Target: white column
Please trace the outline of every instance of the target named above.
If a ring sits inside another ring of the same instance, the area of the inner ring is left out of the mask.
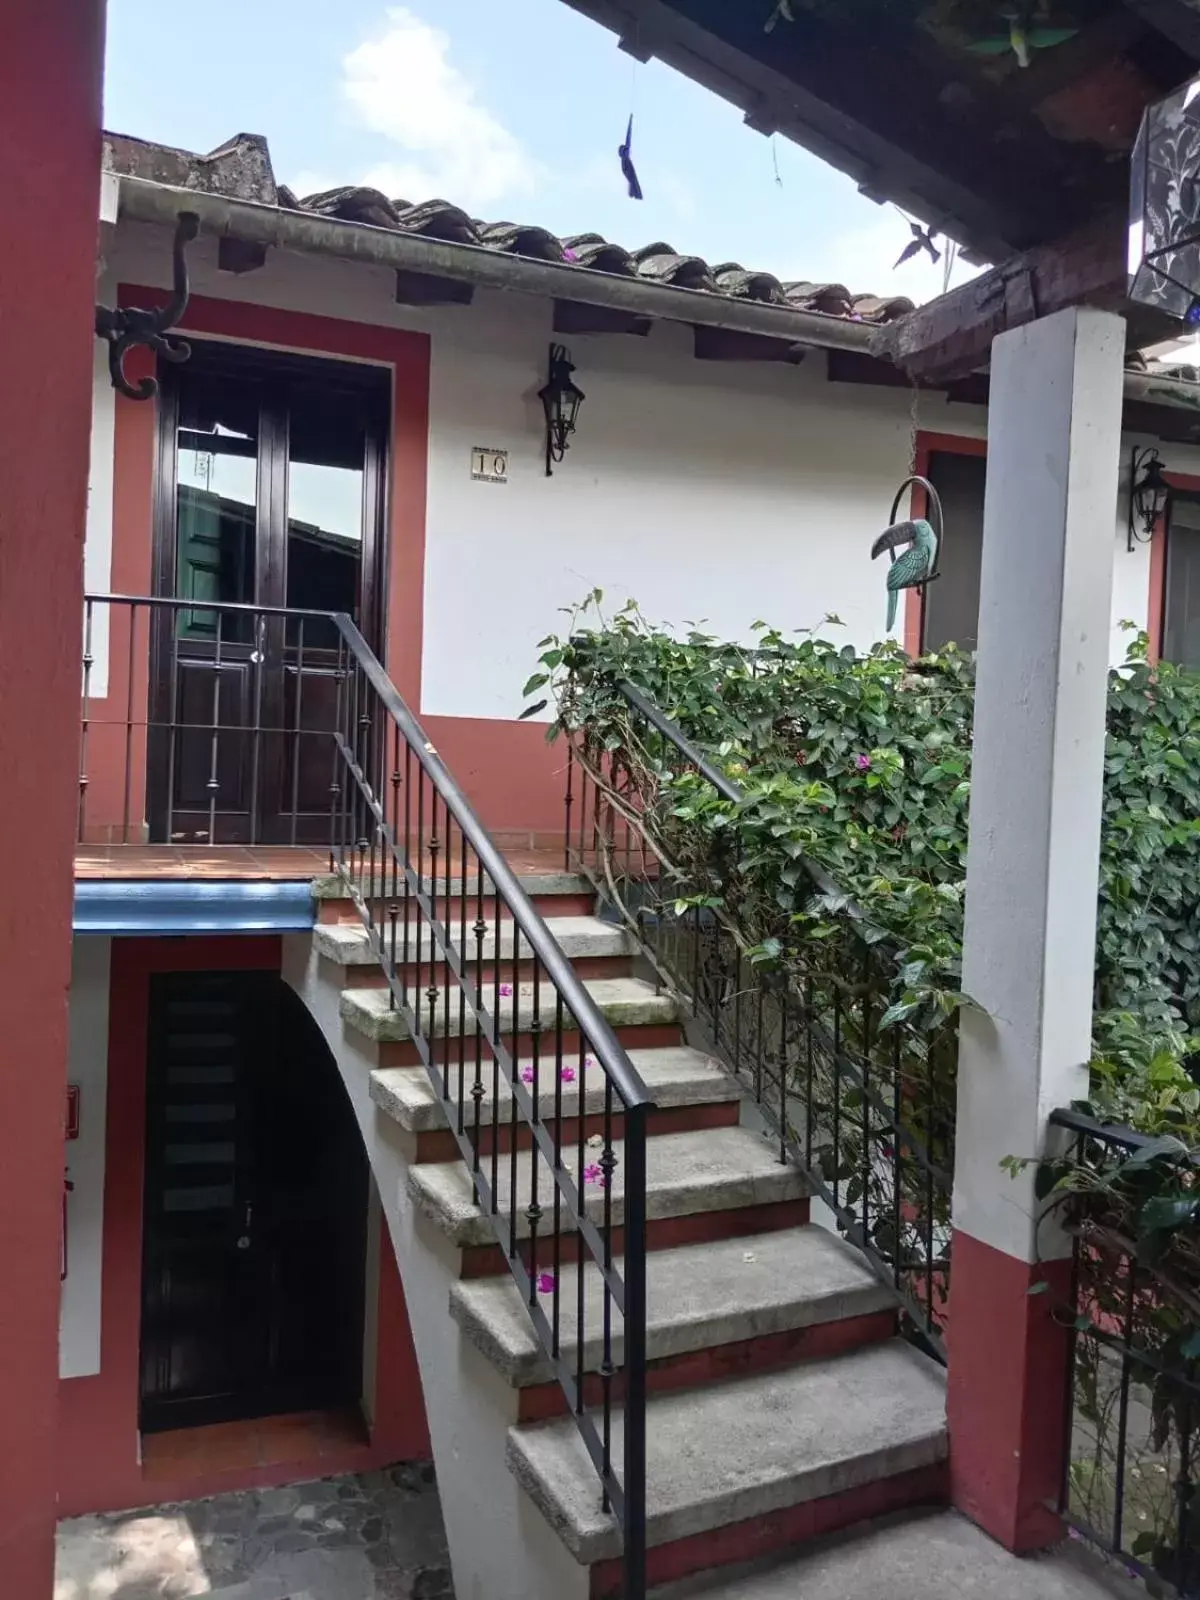
[[[993,343],[962,988],[979,1004],[961,1018],[950,1309],[950,1410],[952,1475],[956,1502],[1012,1548],[1028,1548],[1053,1536],[1043,1505],[1054,1494],[1065,1363],[1061,1338],[1045,1297],[1028,1295],[1050,1258],[1066,1255],[1065,1241],[1037,1220],[1033,1167],[1015,1180],[999,1167],[1005,1156],[1036,1156],[1042,1148],[1050,1111],[1086,1094],[1091,1025],[1115,512],[1120,446],[1125,325],[1117,315],[1076,307],[1001,336]]]

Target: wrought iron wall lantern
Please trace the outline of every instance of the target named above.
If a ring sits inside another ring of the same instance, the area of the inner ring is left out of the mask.
[[[560,344],[550,344],[548,381],[539,392],[545,414],[546,436],[546,476],[552,476],[554,464],[563,460],[576,426],[579,408],[586,396],[572,380],[571,375],[575,369],[566,348]]]
[[[1171,487],[1164,475],[1164,465],[1155,447],[1135,448],[1131,455],[1127,529],[1127,550],[1132,553],[1137,543],[1149,543],[1160,520],[1167,512],[1171,497]]]
[[[1196,326],[1200,325],[1200,78],[1146,108],[1133,150],[1128,251],[1129,298]]]
[[[194,213],[184,212],[178,215],[173,244],[173,286],[170,300],[158,310],[148,311],[132,307],[95,307],[95,334],[109,343],[108,358],[111,382],[116,391],[133,400],[148,400],[157,393],[159,385],[155,378],[146,375],[134,385],[126,378],[123,365],[126,354],[135,346],[144,345],[172,363],[186,362],[192,351],[185,341],[167,337],[167,331],[182,318],[188,303],[189,287],[185,249],[199,234],[200,220]]]

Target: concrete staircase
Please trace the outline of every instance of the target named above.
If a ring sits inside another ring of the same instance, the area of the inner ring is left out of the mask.
[[[676,1001],[639,975],[628,935],[597,917],[581,879],[541,874],[523,882],[655,1097],[648,1152],[648,1527],[652,1585],[754,1558],[900,1508],[944,1503],[947,1448],[942,1371],[897,1337],[893,1302],[851,1247],[809,1220],[806,1180],[756,1128],[743,1124],[739,1093],[717,1062],[685,1043]],[[284,970],[322,1023],[359,1114],[406,1287],[460,1600],[590,1600],[620,1593],[620,1532],[601,1506],[598,1479],[485,1218],[474,1205],[469,1175],[350,905],[321,884],[321,919],[311,939],[292,940]],[[511,925],[492,926],[473,960],[514,975],[520,1018],[529,1019],[532,990]],[[561,1113],[571,1139],[604,1109],[603,1075],[591,1067],[562,1092]],[[507,1149],[510,1101],[493,1097],[489,1069],[479,1111],[480,1127]],[[468,1026],[456,990],[428,1005],[433,1033],[450,1041]],[[596,1269],[562,1266],[563,1355],[575,1361],[577,1273]],[[622,1163],[617,1162],[611,1197],[614,1224],[623,1219]],[[603,1352],[590,1322],[584,1366],[595,1372]],[[549,1123],[556,1104],[547,1086],[541,1108]],[[500,1191],[507,1199],[508,1163],[499,1163]],[[613,1416],[617,1460],[623,1418]],[[416,971],[415,928],[410,928],[409,956]],[[451,900],[449,927],[463,920]]]

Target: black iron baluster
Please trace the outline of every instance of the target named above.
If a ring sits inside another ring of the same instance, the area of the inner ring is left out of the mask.
[[[789,1007],[786,986],[779,993],[779,1163],[786,1166],[788,1160],[787,1147],[787,1095],[788,1027]]]
[[[507,1028],[497,1031],[508,1036],[510,1043],[510,1065],[512,1076],[510,1083],[510,1155],[509,1170],[510,1192],[510,1254],[516,1255],[518,1239],[518,1132],[520,1117],[516,1088],[520,1057],[520,1009],[519,972],[516,958],[518,949],[519,927],[514,918],[511,924],[513,932],[513,957],[511,967],[511,1019]],[[499,941],[497,941],[498,965],[499,970]]]
[[[501,960],[501,898],[498,885],[491,879],[492,905],[492,966],[491,999],[492,1034],[489,1044],[492,1055],[492,1076],[493,1132],[490,1175],[494,1209],[498,1211],[499,1201],[498,1180],[499,1176],[500,1132],[502,1121],[501,1086],[499,1041],[502,1034],[500,1018]],[[513,1040],[511,1053],[514,1063],[518,1058],[517,1041]],[[515,1134],[515,1122],[509,1121],[509,1132]],[[508,1109],[510,1120],[512,1116],[512,1104],[510,1099]]]
[[[139,607],[136,602],[130,608],[129,643],[127,667],[124,780],[122,842],[130,843],[134,713],[136,670],[136,641]]]
[[[482,859],[477,856],[476,879],[476,917],[473,928],[475,940],[475,970],[474,1043],[475,1053],[474,1076],[471,1093],[473,1105],[472,1164],[473,1179],[478,1177],[480,1170],[481,1110],[485,1092],[482,1073],[482,1049],[483,1041],[480,1011],[484,1003],[484,978],[483,953],[487,927],[484,911],[484,876]],[[490,1135],[494,1149],[499,1131],[498,1103],[493,1099]],[[476,1204],[479,1199],[478,1186],[476,1182],[473,1186]],[[463,959],[466,965],[465,936]]]
[[[575,1370],[576,1400],[577,1414],[581,1416],[586,1412],[585,1383],[586,1306],[586,1281],[585,1264],[590,1252],[577,1224],[573,1240],[576,1257],[576,1353]],[[581,1216],[587,1213],[587,1188],[585,1173],[588,1164],[587,1117],[581,1114],[577,1120],[575,1183]],[[581,1028],[579,1034],[581,1062],[587,1042]]]
[[[832,1119],[833,1165],[832,1182],[833,1208],[836,1212],[841,1210],[839,1192],[841,1164],[841,1070],[842,1016],[840,991],[836,979],[831,979],[831,987],[833,1011],[832,1022],[832,1051],[833,1085]]]
[[[1179,1436],[1179,1471],[1175,1486],[1177,1503],[1177,1528],[1176,1541],[1178,1570],[1175,1576],[1176,1585],[1183,1595],[1195,1593],[1190,1581],[1193,1569],[1194,1554],[1190,1526],[1192,1505],[1195,1488],[1190,1476],[1193,1441],[1193,1393],[1191,1383],[1185,1380],[1177,1387],[1176,1420]]]
[[[297,841],[300,754],[303,724],[302,708],[304,684],[305,646],[305,618],[298,618],[298,637],[296,671],[296,690],[292,737],[292,772],[291,795],[290,842],[294,846]],[[380,796],[382,802],[382,786]]]
[[[605,1073],[603,1124],[603,1148],[598,1165],[602,1192],[602,1233],[603,1255],[602,1292],[602,1357],[600,1370],[602,1417],[602,1505],[605,1512],[611,1509],[610,1485],[612,1472],[611,1456],[613,1379],[615,1374],[612,1347],[612,1293],[609,1280],[613,1265],[612,1230],[612,1188],[617,1159],[613,1146],[613,1087],[611,1078]]]
[[[757,1001],[757,1018],[754,1081],[755,1102],[761,1106],[764,1100],[763,1089],[763,1061],[765,986],[760,984],[758,988]]]
[[[1113,1549],[1122,1549],[1122,1537],[1125,1490],[1126,1454],[1134,1313],[1136,1305],[1136,1262],[1134,1257],[1127,1256],[1128,1285],[1123,1322],[1116,1459],[1113,1511]]]
[[[213,664],[212,723],[210,746],[210,771],[206,786],[209,799],[208,842],[210,846],[218,844],[216,823],[219,776],[220,703],[221,691],[223,613],[217,611],[215,615],[215,642]]]
[[[813,1002],[813,982],[811,973],[806,973],[804,982],[803,1021],[805,1040],[805,1071],[806,1093],[805,1120],[805,1161],[807,1168],[812,1169],[815,1118],[814,1089],[815,1057],[814,1046],[815,1016]]]
[[[451,875],[453,848],[453,839],[450,807],[448,801],[444,805],[444,888],[442,918],[444,941],[441,966],[443,1017],[443,1081],[446,1099],[451,1098],[449,1081],[451,1050],[451,974],[448,951],[453,934],[452,889]]]
[[[935,1208],[935,1189],[933,1168],[935,1120],[936,1116],[935,1075],[927,1059],[925,1069],[927,1083],[926,1104],[926,1127],[925,1131],[926,1155],[924,1166],[925,1186],[924,1202],[925,1295],[926,1318],[929,1326],[936,1329],[937,1324],[934,1310]]]
[[[465,831],[460,829],[460,856],[458,888],[459,923],[457,941],[457,952],[463,979],[459,982],[457,1112],[459,1136],[465,1131],[465,1086],[466,1019],[466,983],[469,970],[467,940],[467,908],[469,895],[468,872],[468,843]]]
[[[391,842],[390,859],[385,869],[388,877],[389,958],[391,982],[389,986],[389,1009],[394,1009],[396,1004],[398,923],[401,912],[399,897],[399,849],[401,772],[399,765],[400,730],[393,723],[390,734],[390,750]]]
[[[903,1285],[903,1166],[904,1152],[902,1132],[903,1123],[902,1119],[903,1107],[901,1037],[899,1025],[892,1028],[892,1071],[893,1085],[892,1108],[893,1127],[892,1131],[893,1185],[893,1227],[894,1239],[893,1284],[899,1290]]]
[[[562,1198],[560,1180],[562,1172],[564,1077],[564,1001],[561,991],[556,988],[555,996],[554,1107],[554,1170],[552,1186],[552,1201],[553,1207],[551,1353],[556,1360],[561,1354],[561,1313],[560,1294],[562,1259]],[[581,1036],[578,1067],[575,1078],[578,1115],[583,1117],[586,1090],[585,1059]]]
[[[345,737],[346,723],[344,699],[346,668],[346,640],[339,630],[335,676],[335,698],[334,735],[331,741],[330,815],[330,871],[332,875],[337,869],[337,821],[339,806],[341,763],[339,745],[339,738]]]
[[[251,740],[251,774],[249,807],[250,817],[250,843],[259,842],[258,835],[260,771],[260,745],[262,714],[263,668],[266,647],[265,634],[267,624],[264,614],[256,612],[251,619],[252,645],[249,661],[253,671],[253,724]]]
[[[429,888],[426,874],[425,803],[424,797],[425,779],[424,764],[417,758],[416,841],[416,877],[422,894]],[[413,1009],[418,1028],[421,1020],[423,977],[423,935],[424,913],[418,902],[415,908],[414,926],[415,946],[415,956],[413,978],[415,997]],[[406,962],[408,955],[407,941],[408,932],[406,924]]]
[[[79,765],[79,782],[77,822],[77,842],[83,842],[86,828],[86,799],[88,784],[88,745],[90,722],[91,673],[93,662],[93,621],[94,603],[90,598],[85,601],[83,670]],[[111,638],[111,620],[109,633]]]
[[[647,1327],[646,1271],[647,1108],[643,1105],[624,1107],[624,1287],[625,1305],[623,1323],[625,1390],[623,1488],[625,1512],[624,1530],[626,1595],[641,1597],[646,1594],[646,1461]]]
[[[438,921],[438,860],[442,842],[438,832],[438,792],[435,786],[430,794],[431,832],[428,844],[429,867],[428,880],[428,894],[430,925],[426,997],[428,1005],[428,1045],[430,1070],[434,1071],[437,1055],[436,1039],[438,991],[436,980],[436,966],[437,948],[434,931]],[[441,1085],[443,1102],[448,1094],[448,1082],[445,1044],[442,1040],[442,1070]]]
[[[564,870],[570,871],[571,866],[571,812],[574,801],[573,790],[573,781],[575,761],[573,738],[567,737],[567,769],[564,805]]]
[[[178,674],[180,643],[180,613],[178,607],[170,607],[159,625],[164,632],[169,633],[170,643],[167,698],[168,720],[167,771],[165,791],[165,833],[163,842],[170,844],[174,837],[174,828],[179,700]]]
[[[530,1042],[530,1072],[529,1084],[532,1102],[532,1119],[529,1149],[530,1198],[526,1211],[529,1233],[530,1305],[535,1304],[537,1291],[539,1230],[543,1214],[539,1199],[539,1151],[536,1132],[540,1119],[541,1060],[540,1043],[541,1028],[539,983],[541,972],[540,964],[535,956],[532,966],[532,986],[531,1015],[529,1024]]]
[[[872,1044],[872,1009],[870,999],[870,954],[868,950],[863,957],[862,1013],[862,1044],[861,1048],[862,1070],[861,1100],[862,1174],[861,1225],[863,1245],[870,1243],[870,1191],[872,1151],[870,1133],[871,1052]]]
[[[402,993],[404,1004],[408,1006],[408,990],[410,951],[410,939],[413,916],[413,901],[411,875],[407,869],[404,875],[404,893],[402,909],[403,972]],[[411,810],[413,751],[406,738],[404,748],[405,773],[402,786],[404,799],[404,847],[406,867],[411,866],[412,856],[412,825]],[[416,875],[419,882],[420,868],[420,856],[418,847]],[[418,775],[421,770],[418,763]]]

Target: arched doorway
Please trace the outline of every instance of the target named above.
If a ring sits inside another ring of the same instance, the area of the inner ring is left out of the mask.
[[[155,974],[150,979],[139,1419],[144,1432],[357,1403],[362,1393],[363,1322],[369,1171],[355,1118],[322,1033],[296,994],[272,971],[183,971]]]

